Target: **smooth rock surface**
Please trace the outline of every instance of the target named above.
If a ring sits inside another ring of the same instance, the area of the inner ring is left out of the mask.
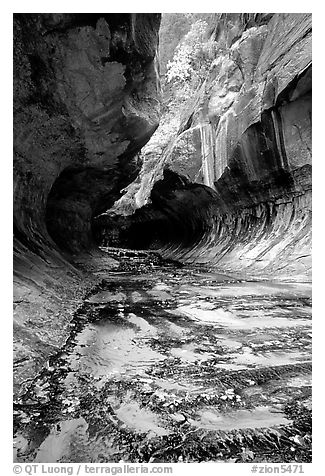
[[[117,262],[96,251],[91,254],[70,255],[83,252],[94,246],[91,231],[91,219],[94,214],[106,210],[120,195],[120,190],[137,175],[139,168],[137,153],[158,126],[160,90],[156,56],[160,14],[47,14],[14,14],[14,330],[14,393],[23,392],[24,384],[38,372],[50,354],[64,343],[70,331],[70,321],[83,296],[99,280],[103,269],[113,269]]]
[[[120,239],[122,246],[159,249],[165,256],[186,262],[213,263],[221,270],[241,272],[254,276],[280,276],[288,278],[310,279],[311,261],[311,14],[223,14],[216,27],[215,38],[219,43],[218,55],[212,63],[209,75],[185,112],[178,138],[168,147],[157,166],[143,175],[137,187],[131,186],[124,197],[114,205],[111,214],[103,214],[96,219],[95,226],[98,240],[116,245]],[[185,154],[188,159],[179,163],[177,158]],[[134,216],[124,219],[118,215],[127,216],[136,209]],[[111,230],[120,230],[113,239]]]
[[[91,240],[90,220],[93,214],[104,210],[118,198],[121,188],[131,182],[139,170],[135,155],[147,141],[158,125],[159,117],[159,87],[156,62],[156,54],[160,14],[15,14],[14,19],[14,208],[14,221],[18,238],[36,242],[49,240],[47,230],[59,246],[72,252],[89,247]]]

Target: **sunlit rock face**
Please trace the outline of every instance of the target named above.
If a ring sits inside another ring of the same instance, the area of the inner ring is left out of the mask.
[[[53,243],[51,238],[61,247],[71,252],[88,248],[92,242],[90,223],[92,216],[106,210],[119,196],[120,190],[133,180],[140,169],[136,154],[148,140],[158,125],[159,117],[159,85],[157,71],[156,56],[160,14],[15,14],[14,20],[14,220],[16,235],[20,241],[35,249]]]
[[[96,224],[98,235],[109,240],[109,230],[116,222],[122,227],[120,235],[124,245],[159,248],[166,256],[188,262],[209,263],[226,270],[262,275],[307,276],[310,270],[311,220],[311,14],[246,14],[224,14],[216,27],[215,38],[225,47],[213,63],[210,75],[202,86],[191,106],[185,113],[179,141],[175,141],[174,152],[175,157],[181,140],[191,142],[194,153],[189,156],[188,165],[179,163],[172,156],[167,173],[162,177],[162,165],[142,180],[149,183],[158,180],[153,187],[150,199],[147,191],[135,199],[144,206],[129,220],[104,216],[98,218]],[[131,240],[127,232],[129,225],[133,233]]]

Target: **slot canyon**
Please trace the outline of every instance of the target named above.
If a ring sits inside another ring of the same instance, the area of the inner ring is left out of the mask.
[[[146,462],[250,462],[311,463],[311,282],[312,102],[311,13],[221,13],[207,14],[108,13],[14,14],[14,203],[14,460],[18,462]]]

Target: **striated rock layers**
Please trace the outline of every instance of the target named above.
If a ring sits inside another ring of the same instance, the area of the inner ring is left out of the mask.
[[[69,320],[85,287],[91,280],[71,266],[61,252],[67,257],[92,247],[91,218],[111,206],[120,195],[120,190],[131,182],[137,174],[140,166],[136,155],[158,126],[160,89],[156,55],[161,14],[14,14],[14,241],[15,363],[16,367],[15,382],[18,389],[21,381],[33,375],[49,353],[53,352],[66,339]]]
[[[189,262],[213,264],[220,269],[261,276],[279,276],[306,279],[310,272],[311,234],[311,14],[221,14],[218,19],[214,35],[220,47],[206,80],[185,113],[179,136],[154,170],[143,176],[133,200],[137,207],[142,206],[131,218],[123,219],[105,214],[97,218],[95,228],[99,240],[111,239],[109,229],[117,224],[120,228],[119,239],[125,246],[158,248],[168,257]],[[181,141],[190,142],[192,153],[188,157],[188,163],[178,163],[177,156]],[[144,183],[154,183],[151,194],[145,190]],[[121,206],[115,206],[116,211],[128,209],[122,198]]]

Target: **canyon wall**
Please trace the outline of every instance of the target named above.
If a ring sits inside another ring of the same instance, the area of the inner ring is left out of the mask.
[[[72,256],[92,248],[91,218],[109,208],[120,195],[120,190],[133,180],[140,168],[137,154],[158,126],[160,110],[160,90],[157,55],[160,14],[99,14],[14,14],[14,306],[14,336],[15,390],[21,391],[21,383],[36,373],[48,356],[63,344],[69,332],[68,326],[74,311],[88,287],[97,281],[90,276],[91,265],[86,273],[72,264]],[[107,260],[102,266],[114,265],[113,260]]]
[[[91,240],[90,222],[92,215],[105,210],[119,197],[120,189],[132,181],[140,169],[135,156],[159,124],[159,86],[157,73],[156,54],[160,16],[155,14],[23,14],[14,16],[14,218],[17,237],[26,242],[49,241],[48,232],[56,243],[70,251],[89,247]]]
[[[186,109],[178,134],[158,160],[152,149],[152,167],[142,167],[138,154],[158,126],[160,111],[160,91],[157,54],[160,14],[15,14],[14,19],[14,269],[15,391],[23,391],[23,383],[37,373],[49,356],[62,346],[70,331],[69,324],[75,310],[86,291],[114,262],[93,254],[85,265],[78,266],[85,251],[93,250],[96,243],[160,250],[163,256],[191,263],[202,263],[250,277],[280,277],[294,279],[309,279],[311,235],[311,14],[220,14],[213,34],[219,48],[206,79]],[[139,177],[117,203],[122,191],[140,172]]]
[[[158,249],[167,257],[187,262],[211,264],[222,270],[253,276],[310,279],[311,264],[311,14],[221,14],[217,21],[214,37],[219,46],[208,76],[194,98],[185,110],[178,136],[151,171],[143,174],[136,187],[130,188],[109,214],[104,214],[96,219],[95,228],[99,240],[110,242],[110,230],[119,229],[118,239],[126,246],[142,248],[149,247]],[[178,161],[183,143],[191,146],[187,161]]]

